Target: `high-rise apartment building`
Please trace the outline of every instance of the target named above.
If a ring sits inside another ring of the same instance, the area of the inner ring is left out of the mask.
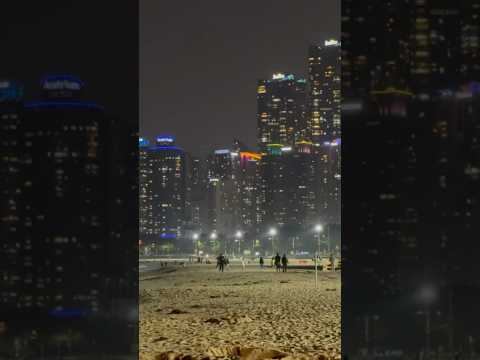
[[[43,100],[25,103],[21,108],[21,112],[12,111],[12,107],[2,104],[2,118],[8,135],[5,139],[9,151],[4,153],[11,164],[8,169],[11,173],[6,175],[11,190],[14,183],[14,198],[9,198],[7,210],[15,210],[17,214],[2,212],[2,219],[10,222],[7,227],[8,232],[2,242],[2,261],[7,267],[2,268],[1,306],[9,315],[34,313],[53,317],[64,316],[82,316],[98,313],[105,304],[104,282],[107,273],[108,221],[107,155],[106,140],[108,129],[108,120],[102,107],[82,100],[83,82],[72,76],[49,76],[42,81]]]
[[[146,168],[148,183],[149,181],[149,197],[145,200],[149,204],[148,208],[151,212],[151,226],[147,224],[149,236],[148,240],[155,248],[158,253],[167,253],[172,252],[178,249],[180,239],[183,233],[182,228],[185,222],[186,180],[186,170],[185,155],[184,150],[175,145],[175,139],[171,136],[157,136],[154,144],[146,149],[147,165],[141,166]]]
[[[258,221],[259,233],[264,243],[264,249],[271,253],[272,249],[269,243],[268,233],[271,228],[277,229],[276,243],[274,251],[293,252],[297,250],[311,250],[311,235],[309,229],[314,220],[315,210],[315,155],[307,152],[298,152],[290,147],[282,147],[271,145],[268,154],[262,156],[259,165],[259,175],[258,198],[259,206]]]
[[[341,134],[341,50],[339,41],[331,39],[320,45],[311,45],[308,54],[309,95],[308,100],[308,125],[309,137],[314,146],[313,148],[317,156],[316,161],[316,207],[318,222],[340,224],[341,178],[340,172],[341,156],[340,138]]]
[[[212,239],[215,244],[212,248],[220,246],[223,251],[226,251],[227,243],[237,225],[237,194],[235,190],[235,182],[233,169],[235,160],[231,150],[227,149],[217,149],[208,159],[208,176],[207,193],[208,199],[207,203],[208,211],[208,233],[210,234],[214,232],[218,234],[219,238]]]
[[[262,156],[260,153],[248,151],[239,151],[237,170],[235,174],[236,178],[236,190],[238,194],[238,215],[239,219],[238,230],[243,233],[243,239],[246,243],[245,248],[250,250],[255,241],[258,237],[258,232],[257,211],[259,210],[258,203],[259,167]]]
[[[139,232],[140,240],[144,241],[153,237],[153,207],[152,200],[153,202],[152,185],[152,176],[153,168],[150,153],[150,142],[147,138],[140,137],[139,140]]]
[[[357,332],[375,314],[384,337],[374,345],[411,351],[427,351],[440,343],[448,345],[450,352],[458,347],[458,339],[474,333],[478,329],[461,307],[467,296],[478,296],[480,287],[470,275],[476,271],[471,253],[478,247],[474,239],[479,229],[470,219],[478,213],[478,191],[473,190],[473,184],[478,184],[477,170],[480,166],[476,141],[479,128],[477,71],[472,61],[478,52],[478,28],[471,21],[478,16],[478,1],[426,1],[358,2],[346,0],[342,7],[342,46],[344,110],[342,154],[348,165],[343,167],[343,215],[348,224],[343,227],[343,284],[346,304],[351,310],[343,317],[345,340],[341,346],[351,353],[362,348],[372,351],[373,344],[364,340],[356,341],[348,335]],[[436,338],[436,344],[416,341],[426,331],[422,325],[412,326],[427,306],[438,314],[437,322],[445,324],[445,331]],[[398,310],[394,314],[386,309],[393,304]],[[408,336],[399,334],[408,327]]]
[[[306,105],[306,80],[301,78],[296,78],[291,74],[280,74],[274,74],[271,80],[260,80],[257,85],[257,118],[258,144],[260,151],[265,152],[268,144],[280,144],[284,146],[293,146],[296,142],[307,138]]]
[[[310,46],[308,54],[308,77],[309,81],[308,104],[308,122],[309,140],[317,144],[321,144],[327,141],[331,142],[341,136],[340,110],[341,102],[341,56],[340,43],[336,40],[329,40],[320,45],[314,45]]]
[[[201,209],[205,199],[205,180],[203,176],[204,174],[204,165],[201,158],[198,157],[188,156],[187,168],[188,178],[187,186],[186,217],[192,231],[198,232],[202,227]]]
[[[341,139],[336,139],[332,141],[326,141],[315,147],[315,205],[318,221],[331,224],[341,224]]]
[[[21,301],[17,304],[20,299],[18,292],[24,285],[23,274],[23,265],[21,260],[20,251],[23,251],[22,247],[24,236],[24,223],[22,219],[22,193],[23,189],[22,182],[22,147],[21,126],[24,115],[23,100],[23,93],[21,85],[9,80],[2,80],[0,84],[0,154],[0,211],[0,235],[1,239],[0,252],[2,256],[0,263],[0,295],[0,307],[11,310],[15,306],[21,306],[28,301]]]

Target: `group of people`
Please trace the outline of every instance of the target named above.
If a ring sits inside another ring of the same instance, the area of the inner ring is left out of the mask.
[[[278,272],[282,271],[287,273],[288,260],[285,253],[282,257],[277,253],[276,256],[272,257],[271,262],[271,266],[276,268],[277,273]],[[216,268],[221,272],[223,272],[228,268],[229,264],[229,259],[225,255],[221,254],[216,258],[217,262]],[[245,271],[248,261],[242,257],[241,260],[243,271]],[[265,261],[262,255],[259,260],[261,268],[264,268]]]
[[[277,272],[287,272],[288,265],[289,261],[286,255],[280,256],[278,252],[276,255],[271,258],[270,267],[275,268]],[[227,270],[230,263],[228,257],[223,254],[221,254],[216,258],[217,262],[216,268],[221,272]],[[243,271],[246,271],[246,267],[249,262],[246,258],[242,257],[240,259],[242,265]],[[264,269],[265,265],[265,260],[263,256],[260,256],[259,261],[260,268]],[[332,253],[329,260],[331,265],[333,271],[334,270],[335,258]],[[198,262],[203,264],[203,260],[200,260],[200,256]],[[206,263],[208,264],[211,262],[207,260]]]
[[[274,257],[271,258],[271,267],[275,267],[276,268],[276,272],[280,272],[282,270],[283,272],[287,272],[288,263],[288,259],[284,253],[282,257],[281,258],[278,252]],[[259,259],[261,269],[262,268],[264,268],[264,262],[265,262],[263,257],[260,257],[260,261]]]

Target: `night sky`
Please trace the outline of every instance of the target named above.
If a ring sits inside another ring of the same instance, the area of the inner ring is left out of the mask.
[[[17,0],[2,2],[0,6],[0,31],[2,35],[2,46],[0,60],[0,77],[18,81],[25,85],[26,100],[38,100],[40,93],[40,79],[49,74],[71,74],[80,77],[85,83],[85,100],[96,102],[105,106],[107,113],[120,121],[128,123],[133,129],[138,123],[138,8],[134,0],[118,0],[113,7],[110,1],[86,0],[45,0],[41,1]]]
[[[318,43],[328,38],[340,38],[340,0],[301,0],[226,1],[222,0],[194,1],[173,1],[141,0],[140,5],[140,134],[149,137],[164,133],[175,135],[180,146],[196,155],[202,155],[215,148],[229,147],[235,137],[252,146],[256,144],[256,80],[263,78],[270,78],[272,73],[283,72],[306,76],[308,46],[312,43]]]

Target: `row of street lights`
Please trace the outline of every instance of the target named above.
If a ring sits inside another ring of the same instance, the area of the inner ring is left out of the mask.
[[[238,243],[238,248],[240,254],[240,240],[243,236],[243,234],[241,231],[237,231],[235,234],[235,238],[236,238],[235,242]],[[193,233],[192,238],[193,239],[195,243],[195,247],[197,250],[197,255],[198,253],[198,241],[200,237],[201,236],[197,233]],[[212,240],[216,240],[218,237],[216,231],[215,231],[210,234],[210,239]]]
[[[314,226],[314,231],[317,241],[317,257],[320,253],[320,235],[323,231],[323,227],[320,223]],[[278,234],[278,230],[274,227],[269,229],[268,234],[271,238],[272,250],[272,255],[275,251],[275,238]],[[238,245],[238,252],[240,255],[241,247],[241,239],[243,238],[243,234],[240,230],[235,233],[235,241]],[[196,244],[197,252],[198,254],[198,242],[200,235],[197,233],[193,233],[192,237]],[[210,240],[217,240],[218,236],[215,230],[210,235]],[[329,248],[328,250],[330,253],[330,242],[328,241]]]

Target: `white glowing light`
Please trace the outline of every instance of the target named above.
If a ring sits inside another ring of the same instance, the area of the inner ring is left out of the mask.
[[[213,153],[220,155],[221,154],[230,154],[230,150],[226,149],[219,149],[221,150],[217,150]]]
[[[64,89],[71,90],[80,90],[82,86],[78,83],[73,81],[63,80],[58,80],[56,81],[49,81],[45,82],[43,86],[45,90],[60,90]]]
[[[350,103],[346,103],[342,105],[342,110],[345,111],[361,111],[363,108],[363,104],[360,102],[352,102]]]
[[[340,43],[336,40],[332,39],[325,41],[325,46],[338,46],[339,44]]]

